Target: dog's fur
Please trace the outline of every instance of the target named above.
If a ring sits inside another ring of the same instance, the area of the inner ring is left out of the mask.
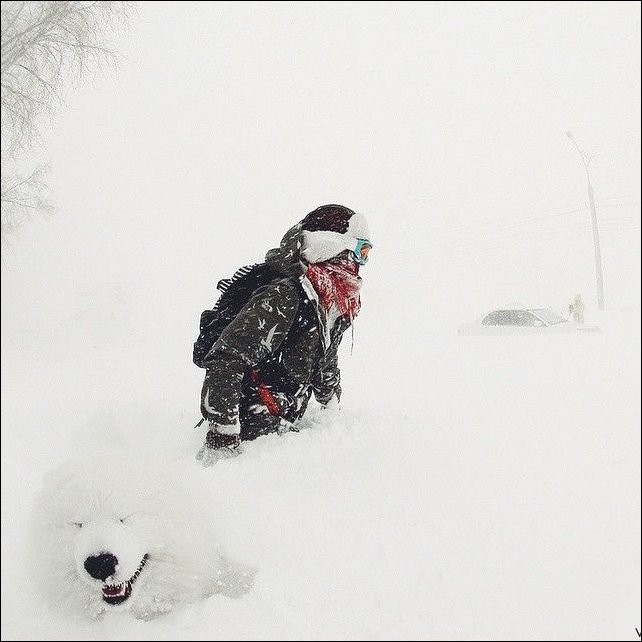
[[[51,602],[69,611],[83,613],[90,617],[98,617],[108,611],[129,609],[135,616],[146,619],[197,599],[218,592],[234,597],[248,591],[251,580],[249,573],[231,565],[219,553],[214,535],[192,505],[189,494],[181,489],[180,481],[139,466],[111,459],[108,464],[92,462],[64,466],[47,476],[44,488],[37,499],[32,524],[30,557],[36,582]],[[115,572],[103,581],[92,577],[87,569],[88,559],[101,555],[114,556],[118,560]],[[110,590],[121,594],[115,598],[110,597]]]

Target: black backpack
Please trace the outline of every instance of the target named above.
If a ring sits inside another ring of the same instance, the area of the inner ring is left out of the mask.
[[[218,282],[217,288],[222,293],[213,309],[203,311],[200,318],[200,333],[194,345],[193,352],[193,361],[198,367],[205,368],[205,358],[225,328],[236,316],[257,290],[266,286],[274,280],[280,278],[284,278],[283,274],[277,271],[265,263],[261,263],[242,267],[229,279],[223,279]]]

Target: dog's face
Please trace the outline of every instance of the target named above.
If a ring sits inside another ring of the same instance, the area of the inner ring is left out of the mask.
[[[67,527],[74,530],[71,534],[74,540],[73,553],[76,570],[79,576],[89,589],[100,593],[105,606],[113,608],[125,605],[132,596],[136,583],[150,560],[150,543],[145,536],[145,516],[132,512],[128,514],[114,513],[111,509],[103,512],[79,514]]]
[[[167,490],[159,491],[157,481],[130,467],[113,465],[110,471],[100,471],[85,466],[56,472],[47,481],[36,510],[36,523],[33,528],[34,550],[34,567],[36,578],[53,600],[66,602],[73,610],[82,610],[95,616],[105,611],[133,608],[147,609],[147,603],[169,593],[166,587],[159,588],[159,576],[172,572],[168,567],[174,560],[176,525]]]

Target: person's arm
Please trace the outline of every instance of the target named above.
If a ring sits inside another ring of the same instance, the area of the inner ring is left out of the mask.
[[[207,371],[201,394],[201,411],[204,418],[220,426],[223,431],[239,430],[238,409],[241,384],[244,374],[252,367],[278,349],[291,327],[297,313],[299,298],[296,285],[286,280],[280,280],[273,283],[253,296],[236,317],[226,328],[205,358],[205,364]]]
[[[341,379],[340,374],[340,369],[338,363],[338,348],[342,337],[339,338],[328,350],[320,361],[313,378],[312,385],[315,398],[322,406],[326,406],[334,396],[339,402],[342,391],[340,383]]]

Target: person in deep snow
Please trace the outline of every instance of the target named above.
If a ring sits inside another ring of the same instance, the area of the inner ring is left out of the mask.
[[[206,372],[201,394],[201,413],[209,424],[205,442],[196,457],[208,466],[221,457],[234,455],[243,440],[251,440],[265,434],[292,429],[305,412],[311,395],[323,406],[338,403],[341,393],[337,350],[344,333],[352,324],[360,309],[361,266],[365,265],[372,245],[365,217],[342,205],[324,205],[311,212],[284,235],[279,248],[272,249],[266,254],[265,264],[274,271],[275,278],[255,292],[232,321],[226,326],[202,361]]]
[[[581,294],[577,294],[572,302],[569,306],[569,318],[572,317],[573,321],[577,323],[584,323],[584,304],[582,300]]]

